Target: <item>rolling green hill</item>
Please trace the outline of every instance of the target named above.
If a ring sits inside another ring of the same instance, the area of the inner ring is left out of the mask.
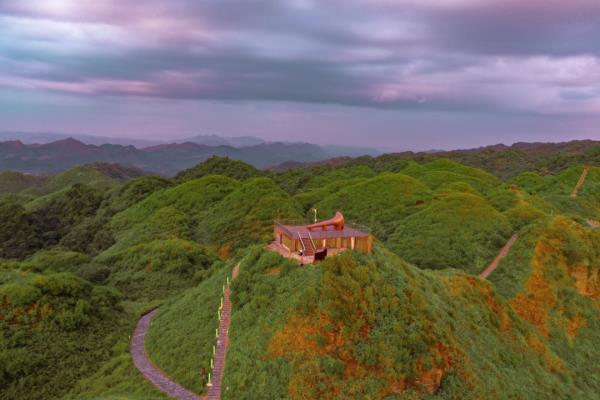
[[[18,193],[26,190],[43,186],[46,182],[48,178],[31,175],[18,172],[8,171],[0,171],[0,194],[11,193]]]
[[[217,321],[216,315],[223,284],[234,265],[241,261],[240,275],[232,285],[233,311],[223,389],[224,399],[519,399],[524,398],[595,399],[600,389],[597,361],[600,357],[600,232],[592,226],[600,220],[600,169],[592,166],[576,197],[570,196],[591,153],[541,155],[539,162],[515,152],[490,152],[490,166],[480,170],[484,153],[366,157],[283,171],[261,171],[238,161],[215,157],[170,179],[143,175],[136,170],[101,164],[76,168],[35,185],[5,174],[5,180],[16,182],[0,201],[0,399],[166,399],[133,366],[129,352],[130,336],[140,315],[160,306],[147,335],[146,351],[153,362],[179,384],[204,394]],[[274,219],[305,220],[314,207],[322,219],[341,211],[348,221],[366,226],[376,237],[372,255],[350,252],[302,267],[263,248],[271,239]],[[519,238],[487,281],[478,276],[514,232]]]
[[[253,250],[242,263],[240,276],[233,286],[235,297],[230,349],[224,383],[226,399],[257,398],[388,398],[411,399],[425,398],[498,399],[523,398],[595,398],[600,381],[587,373],[595,368],[591,363],[599,353],[590,346],[598,339],[597,321],[586,319],[599,314],[591,300],[573,300],[587,302],[584,329],[575,323],[577,333],[570,343],[571,351],[548,344],[546,334],[512,308],[516,300],[509,301],[496,292],[492,284],[469,275],[455,271],[423,271],[408,264],[384,249],[378,247],[373,256],[347,254],[327,260],[318,266],[300,269],[282,267],[286,262],[272,254]],[[573,351],[581,346],[582,352]]]

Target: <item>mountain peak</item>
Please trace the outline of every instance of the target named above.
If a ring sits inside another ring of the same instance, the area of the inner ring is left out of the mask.
[[[65,147],[71,149],[79,149],[86,148],[88,145],[71,137],[68,138],[59,140],[47,144],[47,146]]]

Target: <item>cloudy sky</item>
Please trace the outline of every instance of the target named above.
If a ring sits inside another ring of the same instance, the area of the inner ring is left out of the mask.
[[[457,148],[520,141],[558,141],[579,138],[600,138],[600,0],[137,0],[0,0],[0,130],[60,132],[161,139],[179,138],[196,134],[255,135],[268,139],[378,146],[391,149]]]

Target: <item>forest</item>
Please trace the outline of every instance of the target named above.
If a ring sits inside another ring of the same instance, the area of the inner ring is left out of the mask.
[[[16,172],[0,172],[0,399],[167,399],[134,368],[129,351],[131,335],[140,316],[160,307],[147,335],[146,350],[153,363],[172,379],[195,393],[205,394],[209,371],[222,287],[238,262],[240,275],[231,285],[233,312],[223,387],[224,399],[518,399],[522,398],[595,399],[600,391],[600,232],[595,227],[600,219],[600,146],[583,152],[555,152],[531,159],[504,150],[495,154],[467,153],[409,157],[401,154],[348,159],[282,170],[261,170],[240,161],[216,156],[169,179],[119,165],[99,163],[79,166],[50,177],[36,177]],[[274,220],[306,220],[315,207],[323,220],[340,210],[350,222],[367,226],[376,238],[372,255],[350,251],[304,267],[265,249],[272,237]],[[478,277],[514,233],[519,239],[487,280]],[[585,168],[589,172],[575,196],[573,190]]]

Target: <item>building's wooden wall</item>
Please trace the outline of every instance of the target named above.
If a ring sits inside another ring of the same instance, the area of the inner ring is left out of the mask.
[[[315,246],[320,249],[324,244],[327,248],[334,249],[348,249],[352,248],[352,241],[354,241],[354,249],[367,253],[371,253],[372,249],[372,242],[373,238],[370,234],[368,237],[358,237],[354,238],[348,237],[324,239],[315,240]],[[274,232],[276,240],[281,236],[282,244],[292,252],[300,251],[302,247],[300,240],[290,237],[284,232],[276,227],[275,227]]]
[[[367,253],[371,253],[372,249],[372,236],[367,236],[369,237],[357,237],[355,240],[355,249],[359,251]]]

